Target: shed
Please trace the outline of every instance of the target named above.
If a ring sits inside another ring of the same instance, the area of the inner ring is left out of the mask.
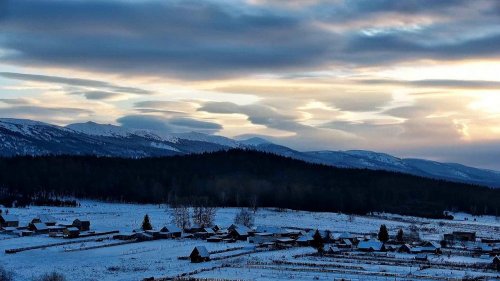
[[[3,227],[18,227],[19,225],[19,220],[17,216],[16,215],[6,214],[0,214],[0,226]]]
[[[374,240],[363,241],[359,242],[358,247],[359,250],[361,251],[370,252],[374,252],[385,251],[385,247],[383,243],[377,240],[372,239]]]
[[[191,253],[189,257],[190,257],[192,263],[196,263],[209,261],[210,259],[210,255],[206,247],[202,246],[196,246]]]
[[[86,220],[75,219],[72,225],[77,228],[81,231],[89,231],[90,229],[90,221]]]
[[[67,228],[63,231],[65,239],[66,238],[75,238],[79,237],[80,233],[80,230],[78,228],[74,227],[70,227],[68,228]]]
[[[311,242],[312,240],[313,242],[313,238],[307,233],[307,234],[300,236],[296,241],[298,245],[305,246],[309,246]]]

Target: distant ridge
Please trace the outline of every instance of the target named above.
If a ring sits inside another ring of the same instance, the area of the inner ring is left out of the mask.
[[[168,156],[217,151],[235,148],[240,148],[266,152],[301,160],[312,163],[318,163],[338,167],[393,171],[426,177],[496,187],[500,187],[500,172],[496,171],[475,168],[453,163],[443,163],[420,159],[402,159],[383,153],[360,150],[338,151],[312,151],[302,152],[281,145],[275,144],[263,138],[255,137],[242,140],[236,140],[225,137],[194,132],[165,134],[154,131],[129,129],[111,124],[100,124],[93,122],[71,124],[65,127],[24,119],[0,118],[0,156],[9,157],[20,155],[89,155],[134,158]]]

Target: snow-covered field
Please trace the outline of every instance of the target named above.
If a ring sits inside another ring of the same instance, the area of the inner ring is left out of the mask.
[[[306,255],[315,251],[307,247],[251,253],[251,248],[212,255],[221,258],[207,263],[193,264],[186,260],[178,260],[179,256],[188,256],[194,246],[203,245],[210,251],[253,246],[247,242],[227,243],[210,243],[196,239],[159,240],[86,250],[79,250],[84,247],[104,245],[121,242],[113,239],[101,239],[94,241],[97,237],[72,239],[77,243],[21,252],[14,254],[5,254],[6,249],[34,246],[69,241],[61,238],[49,238],[46,234],[23,238],[0,233],[0,265],[14,273],[15,280],[29,280],[44,273],[54,271],[62,273],[70,280],[141,280],[147,277],[173,277],[187,272],[198,278],[222,278],[230,280],[333,280],[337,278],[348,278],[352,280],[458,280],[468,276],[484,276],[492,280],[499,280],[500,273],[469,268],[463,265],[469,265],[490,263],[491,259],[467,256],[430,256],[431,264],[437,264],[426,269],[419,263],[412,264],[413,256],[400,254],[380,259],[364,252],[342,257],[321,257]],[[420,229],[421,238],[438,241],[442,234],[453,231],[475,231],[479,237],[500,238],[500,220],[494,217],[472,217],[466,214],[454,214],[456,219],[452,221],[436,220],[381,214],[370,216],[351,216],[333,213],[314,213],[298,211],[279,211],[271,209],[261,209],[256,213],[255,225],[328,229],[335,233],[349,232],[357,234],[376,233],[381,224],[386,224],[391,235],[401,228],[408,232],[413,225]],[[51,214],[61,223],[70,223],[77,218],[91,221],[91,229],[97,231],[119,230],[126,233],[140,227],[144,215],[148,214],[155,229],[170,223],[170,210],[165,206],[103,203],[84,200],[79,208],[33,207],[22,209],[11,209],[10,213],[19,216],[21,225],[27,225],[37,214]],[[238,209],[224,208],[217,211],[216,224],[226,226],[231,224]],[[231,254],[249,252],[249,254],[231,258],[223,258]],[[445,263],[458,265],[452,268],[441,265]]]

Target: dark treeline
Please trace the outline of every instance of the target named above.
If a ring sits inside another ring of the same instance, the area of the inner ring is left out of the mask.
[[[12,194],[27,196],[43,193],[113,201],[122,201],[144,203],[174,203],[182,201],[208,200],[217,206],[255,206],[287,208],[316,211],[330,211],[362,214],[373,211],[381,211],[430,217],[441,217],[444,210],[452,210],[470,212],[474,214],[499,214],[500,191],[483,187],[424,178],[392,172],[337,168],[313,164],[261,152],[238,150],[231,150],[213,153],[159,158],[131,159],[76,156],[18,157],[0,159],[0,187],[6,188]]]

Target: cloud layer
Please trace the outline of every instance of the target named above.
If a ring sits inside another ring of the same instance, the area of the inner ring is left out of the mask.
[[[362,0],[358,1],[326,0],[283,1],[273,0],[178,0],[160,1],[96,0],[82,1],[18,0],[0,2],[0,115],[6,117],[31,118],[63,124],[89,120],[117,123],[127,127],[159,130],[166,133],[196,131],[229,136],[262,135],[298,149],[374,149],[405,156],[436,158],[498,168],[498,163],[484,152],[474,159],[470,150],[487,151],[500,142],[500,78],[500,3],[493,0],[453,0],[445,1],[423,0]]]

